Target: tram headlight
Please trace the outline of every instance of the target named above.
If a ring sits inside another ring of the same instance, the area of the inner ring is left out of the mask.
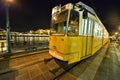
[[[53,20],[55,20],[56,22],[57,19],[56,15],[55,17],[54,15]]]

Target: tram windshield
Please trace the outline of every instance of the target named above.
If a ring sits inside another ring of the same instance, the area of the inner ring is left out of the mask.
[[[51,34],[63,34],[64,35],[67,31],[67,35],[69,36],[78,35],[78,28],[79,24],[78,26],[79,20],[79,13],[77,11],[73,10],[70,11],[70,16],[68,20],[68,10],[62,12],[61,13],[55,14],[52,16],[52,23],[51,30]],[[68,21],[70,21],[68,23],[68,27],[67,24],[67,20]]]
[[[65,11],[64,11],[60,13],[53,15],[52,18],[51,33],[52,34],[65,34],[66,30],[67,19],[68,15],[68,10],[67,10]]]
[[[67,31],[68,36],[71,36],[78,35],[79,23],[79,13],[77,11],[73,10],[71,10],[70,14],[70,18]]]

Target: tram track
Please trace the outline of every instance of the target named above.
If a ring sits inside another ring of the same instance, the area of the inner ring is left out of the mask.
[[[45,52],[49,52],[48,51],[47,47],[46,49],[39,50],[30,52],[31,51],[28,51],[16,53],[6,54],[8,53],[4,54],[1,54],[0,57],[0,61],[6,60],[9,59],[13,59],[22,57],[34,55]]]
[[[1,59],[0,62],[0,64],[2,64],[6,65],[7,68],[5,69],[4,67],[3,70],[1,66],[0,68],[0,75],[5,74],[11,72],[17,71],[21,69],[38,63],[44,62],[44,59],[48,59],[51,58],[49,59],[53,58],[47,53],[49,51],[47,50],[43,50],[41,51],[33,52],[26,54],[22,54],[18,56],[19,55],[13,55],[9,57]],[[16,63],[19,63],[15,65],[14,66],[14,61],[16,61]],[[31,60],[27,59],[29,58],[33,58]],[[20,64],[19,61],[22,61],[23,63],[20,62]],[[11,63],[12,65],[13,66],[10,65]]]
[[[64,75],[72,69],[80,63],[78,62],[76,63],[71,66],[67,68],[62,72],[54,77],[52,80],[59,80],[60,77]]]
[[[40,60],[29,62],[25,64],[20,65],[10,68],[11,69],[0,70],[0,75],[5,74],[11,72],[16,71],[29,66],[39,63],[44,62],[44,59]]]
[[[76,75],[73,75],[71,71],[72,70],[73,70],[80,65],[84,65],[84,67],[87,66],[89,66],[91,62],[94,58],[88,58],[85,60],[83,60],[79,62],[77,62],[73,64],[66,64],[68,63],[64,64],[64,62],[62,65],[60,61],[60,65],[59,63],[55,61],[56,63],[57,64],[60,66],[48,71],[50,72],[55,75],[54,76],[52,79],[49,80],[60,80],[65,79],[65,76],[70,75],[72,76],[70,78],[70,76],[66,79],[70,79],[74,80],[78,78],[74,76]],[[89,60],[91,61],[87,61],[87,59]],[[48,65],[49,65],[49,64],[48,63]],[[86,66],[86,64],[87,64],[87,65]],[[85,67],[85,69],[86,69],[86,68]]]

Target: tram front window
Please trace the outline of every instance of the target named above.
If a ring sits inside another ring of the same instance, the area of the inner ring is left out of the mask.
[[[52,16],[52,23],[51,30],[51,34],[63,34],[64,35],[66,31],[67,26],[66,28],[68,14],[68,10],[64,11],[60,13],[53,15]]]
[[[68,30],[67,34],[68,33],[69,36],[78,35],[79,30],[78,32],[79,24],[79,13],[77,11],[71,10],[69,23],[68,28],[67,32]]]

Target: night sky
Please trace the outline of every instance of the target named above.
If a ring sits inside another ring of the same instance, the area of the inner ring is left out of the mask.
[[[51,11],[53,7],[60,4],[63,5],[70,2],[75,3],[81,1],[86,4],[92,7],[95,11],[107,29],[110,33],[113,33],[117,31],[120,31],[120,1],[118,0],[15,0],[16,2],[10,5],[9,9],[10,14],[9,15],[10,19],[10,23],[11,31],[25,32],[30,30],[45,29],[49,29],[50,27]],[[5,11],[5,7],[3,3],[1,1],[0,4],[0,28],[6,29],[5,28],[6,21]]]

